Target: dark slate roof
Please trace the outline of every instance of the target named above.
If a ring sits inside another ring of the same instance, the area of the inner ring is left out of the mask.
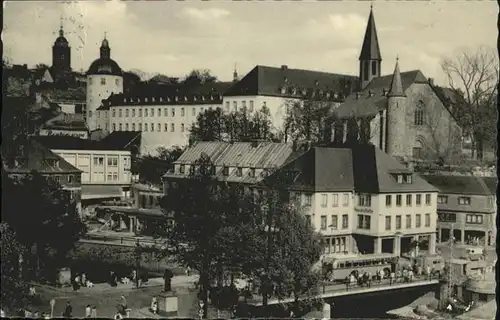
[[[373,12],[371,9],[367,25],[360,55],[359,60],[376,60],[380,61],[382,60],[379,47],[378,39]]]
[[[476,195],[496,195],[496,185],[499,180],[495,177],[462,176],[442,175],[424,175],[423,178],[436,187],[444,194]]]
[[[352,161],[352,155],[349,149],[315,147],[304,153],[283,167],[280,172],[293,172],[293,177],[289,187],[294,190],[298,190],[314,192],[343,191],[351,191],[354,187]],[[271,181],[281,173],[277,173],[267,179]]]
[[[198,85],[172,84],[144,84],[134,87],[131,91],[124,93],[111,95],[108,99],[104,100],[102,105],[97,110],[109,110],[109,106],[162,105],[186,105],[221,104],[224,94],[232,84],[232,82],[217,82]]]
[[[111,150],[130,150],[133,146],[140,147],[141,141],[141,131],[113,131],[113,132],[104,137],[100,142],[102,144],[107,146]]]
[[[357,192],[376,193],[413,192],[437,192],[438,190],[414,172],[412,175],[412,184],[399,184],[392,174],[397,173],[409,173],[408,169],[394,158],[373,145],[359,145],[352,148],[355,188]]]
[[[52,150],[125,150],[120,147],[112,145],[102,141],[95,141],[87,139],[81,139],[76,137],[70,136],[61,136],[55,135],[53,136],[37,136],[33,137],[36,141],[48,148]]]
[[[359,117],[368,117],[376,115],[380,110],[385,108],[387,104],[387,99],[386,95],[390,88],[393,76],[393,74],[390,74],[373,79],[362,92],[349,95],[346,99],[335,111],[336,115],[340,118],[350,118],[354,116]],[[403,92],[414,83],[428,83],[428,81],[420,70],[414,70],[401,73],[400,72]]]
[[[109,58],[102,57],[93,61],[89,68],[87,72],[87,75],[100,75],[98,74],[106,75],[110,75],[121,76],[124,74],[119,66],[113,59]]]
[[[308,91],[315,90],[319,91],[330,92],[332,97],[341,100],[356,88],[358,81],[358,77],[349,75],[337,74],[307,70],[295,69],[291,69],[286,66],[279,68],[258,65],[236,83],[226,92],[225,96],[248,96],[253,95],[272,96],[294,98],[300,98],[304,96],[304,91]]]
[[[392,174],[397,173],[411,173],[402,164],[379,149],[370,145],[362,145],[349,148],[345,147],[314,147],[283,167],[284,172],[291,170],[296,172],[294,180],[290,185],[292,189],[307,190],[312,192],[345,191],[353,190],[363,193],[426,192],[436,192],[437,190],[416,174],[412,174],[413,178],[412,184],[399,184]]]
[[[22,156],[17,157],[19,165],[20,166],[8,167],[4,169],[9,173],[28,173],[34,170],[43,174],[72,173],[81,173],[82,171],[76,168],[61,157],[57,155],[47,148],[33,139],[30,139],[19,146],[19,152]],[[58,167],[51,166],[48,160],[58,160]]]

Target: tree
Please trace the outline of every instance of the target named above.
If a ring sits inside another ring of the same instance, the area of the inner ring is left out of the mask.
[[[484,146],[489,137],[496,137],[496,125],[498,117],[496,106],[498,83],[498,75],[499,69],[498,58],[491,49],[481,47],[475,52],[469,52],[465,51],[461,53],[454,59],[447,59],[443,61],[441,66],[448,80],[448,84],[457,97],[457,102],[455,108],[460,116],[459,121],[464,130],[472,134],[473,149],[477,152],[477,158],[482,161]],[[495,146],[496,139],[492,141]]]
[[[18,309],[24,306],[29,302],[28,285],[21,277],[19,258],[19,253],[23,251],[23,247],[18,242],[15,234],[8,224],[3,222],[0,224],[1,246],[1,300],[0,302],[2,310],[5,310],[9,311]]]
[[[27,265],[34,264],[37,273],[30,275],[38,280],[45,280],[53,283],[57,278],[59,268],[65,263],[66,255],[85,232],[86,228],[80,219],[76,210],[75,204],[70,201],[68,193],[63,190],[57,182],[46,178],[37,172],[32,172],[20,181],[14,182],[7,177],[2,179],[5,196],[9,199],[2,207],[2,221],[8,223],[16,235],[18,241],[25,249],[27,254],[23,259]],[[34,248],[36,253],[33,257],[31,253]],[[30,259],[31,255],[34,259]]]
[[[191,144],[197,141],[253,141],[257,140],[276,141],[277,138],[273,129],[268,107],[263,107],[261,110],[251,113],[245,110],[241,111],[232,112],[228,114],[224,113],[221,108],[204,110],[206,112],[199,114],[196,122],[192,126],[189,139]]]
[[[197,85],[209,83],[215,83],[217,80],[217,78],[211,74],[210,70],[205,69],[199,70],[201,69],[195,69],[190,72],[181,82],[181,83],[189,85]]]
[[[301,101],[295,100],[290,100],[286,103],[287,111],[284,126],[284,134],[286,141],[309,141],[315,143],[329,143],[332,139],[332,125],[335,120],[335,117],[332,112],[334,106],[332,102],[320,100],[314,100],[310,99]]]
[[[284,190],[277,192],[268,191],[268,196],[260,196],[242,187],[217,181],[213,174],[213,164],[208,156],[203,156],[193,164],[189,177],[170,184],[166,195],[162,200],[162,207],[168,212],[173,213],[175,223],[155,235],[167,241],[168,253],[174,254],[180,262],[200,272],[201,298],[207,300],[206,294],[212,279],[216,279],[226,271],[238,272],[263,284],[264,292],[270,293],[269,287],[275,287],[279,297],[285,297],[293,293],[297,298],[315,287],[315,274],[311,272],[312,264],[318,260],[322,250],[321,241],[314,233],[299,210],[281,201]]]
[[[155,156],[148,155],[141,158],[136,159],[134,166],[132,171],[139,174],[141,181],[158,185],[161,184],[161,177],[172,167],[172,163],[179,158],[181,154],[186,150],[178,146],[174,146],[174,147],[167,149],[163,147],[157,148],[157,155]]]

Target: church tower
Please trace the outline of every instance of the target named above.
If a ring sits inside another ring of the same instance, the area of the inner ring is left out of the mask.
[[[406,96],[404,92],[398,63],[397,59],[394,71],[389,91],[387,95],[387,139],[386,152],[390,155],[396,157],[404,157],[406,153],[405,147],[406,135]]]
[[[373,12],[373,7],[370,8],[370,13],[361,51],[359,58],[360,82],[360,90],[363,90],[372,79],[381,75],[381,62],[382,60],[380,52],[377,34]]]
[[[110,57],[110,46],[108,41],[105,36],[102,42],[100,49],[100,54],[99,58],[93,61],[87,72],[87,80],[86,119],[87,125],[90,131],[98,129],[108,132],[111,130],[107,111],[100,111],[96,110],[101,106],[103,100],[108,99],[113,94],[123,93],[123,72],[117,63]]]
[[[52,48],[52,70],[55,75],[58,75],[66,73],[71,72],[71,49],[67,40],[64,36],[64,32],[62,24],[59,31],[59,36],[56,40]]]

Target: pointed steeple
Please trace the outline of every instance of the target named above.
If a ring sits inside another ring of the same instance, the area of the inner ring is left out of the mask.
[[[100,57],[103,58],[110,58],[110,50],[109,43],[106,36],[108,36],[107,35],[106,31],[104,34],[104,38],[101,45],[100,50]]]
[[[233,82],[238,82],[239,80],[238,74],[237,72],[237,68],[236,63],[234,67],[233,78]]]
[[[391,83],[390,89],[387,95],[389,97],[405,97],[405,96],[402,84],[401,76],[399,68],[398,61],[399,59],[397,58],[395,67]]]
[[[375,23],[373,12],[373,8],[371,5],[369,17],[361,51],[360,55],[359,60],[375,60],[380,61],[382,60],[379,46],[377,33]]]

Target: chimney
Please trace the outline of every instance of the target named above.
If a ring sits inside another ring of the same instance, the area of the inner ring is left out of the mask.
[[[281,67],[282,71],[284,71],[288,70],[288,66],[286,65],[282,65]]]
[[[428,78],[428,81],[429,85],[434,86],[434,79],[432,78]]]

